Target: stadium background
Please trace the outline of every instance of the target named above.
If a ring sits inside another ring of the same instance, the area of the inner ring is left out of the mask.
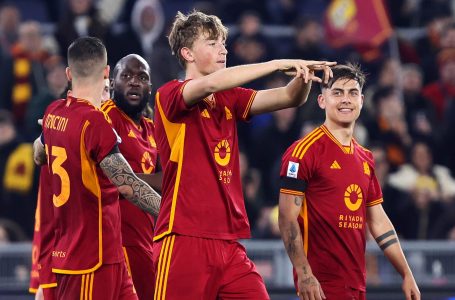
[[[445,0],[229,0],[207,1],[163,0],[18,0],[0,2],[0,295],[1,299],[26,299],[37,188],[37,170],[32,163],[31,142],[41,133],[36,121],[43,114],[45,107],[63,91],[67,84],[64,73],[66,48],[75,37],[90,34],[101,38],[106,42],[111,68],[124,54],[133,53],[141,54],[150,62],[154,89],[170,79],[182,76],[182,71],[170,51],[166,38],[167,32],[177,11],[188,12],[193,8],[219,16],[231,31],[227,42],[229,66],[281,58],[324,59],[344,62],[348,60],[360,62],[368,74],[364,110],[355,130],[356,137],[361,144],[372,149],[376,159],[377,174],[385,194],[384,207],[395,225],[423,293],[423,299],[443,300],[455,297],[455,134],[455,42],[455,1]],[[324,115],[315,102],[319,87],[313,86],[308,103],[297,109],[289,109],[254,118],[249,124],[238,126],[241,149],[241,171],[246,205],[252,228],[253,240],[244,242],[265,278],[273,299],[293,299],[288,260],[282,246],[277,225],[278,171],[282,152],[295,140],[322,122]],[[369,299],[400,299],[398,278],[375,245],[368,244],[368,271]],[[261,89],[282,85],[288,79],[280,73],[249,84],[250,88]]]

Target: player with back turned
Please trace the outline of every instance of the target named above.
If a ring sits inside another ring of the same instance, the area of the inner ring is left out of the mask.
[[[366,277],[365,257],[366,231],[367,226],[388,259],[403,278],[402,288],[407,299],[420,299],[420,293],[401,248],[393,226],[382,207],[382,192],[376,177],[372,153],[357,143],[353,136],[355,122],[359,116],[363,105],[362,89],[365,81],[365,76],[357,65],[337,65],[333,69],[333,77],[325,84],[321,84],[321,93],[318,98],[319,106],[325,110],[326,118],[324,124],[290,146],[283,156],[281,171],[281,184],[279,204],[279,223],[282,239],[294,268],[294,280],[300,299],[357,300],[366,299],[365,287]]]
[[[156,271],[155,299],[269,299],[262,279],[247,256],[245,250],[237,240],[250,237],[250,230],[245,208],[240,181],[238,143],[236,121],[247,121],[253,115],[301,105],[306,101],[312,80],[321,81],[314,74],[314,70],[323,70],[328,79],[332,63],[300,60],[276,60],[263,63],[226,68],[227,51],[224,44],[227,36],[227,30],[216,16],[194,11],[186,16],[178,12],[168,39],[172,50],[185,70],[185,81],[173,80],[158,89],[155,104],[155,134],[163,169],[163,200],[155,231],[154,260]],[[295,72],[295,78],[286,86],[274,89],[257,91],[238,87],[241,85],[279,70]]]
[[[43,120],[43,131],[42,138],[51,175],[52,200],[55,222],[55,240],[52,255],[52,270],[57,276],[56,298],[61,299],[137,299],[131,280],[128,275],[121,243],[119,193],[134,204],[156,216],[159,210],[160,196],[144,182],[135,175],[118,149],[119,138],[112,127],[107,116],[100,109],[105,80],[109,73],[106,50],[99,38],[83,37],[74,41],[68,49],[68,61],[67,76],[72,85],[71,95],[66,98],[54,101],[46,110]],[[37,156],[42,155],[42,147],[38,152]]]

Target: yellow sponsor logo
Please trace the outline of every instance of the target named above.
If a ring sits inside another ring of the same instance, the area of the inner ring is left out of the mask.
[[[224,139],[219,142],[215,148],[214,153],[214,157],[217,163],[221,166],[225,166],[229,164],[231,155],[231,151],[229,143],[226,139]]]
[[[347,187],[347,188],[344,194],[344,200],[345,204],[349,210],[353,211],[357,211],[360,207],[362,203],[363,199],[362,192],[361,188],[356,184],[352,184]],[[353,201],[350,199],[355,199],[355,202],[351,202]]]
[[[150,153],[146,151],[147,152],[144,152],[142,157],[141,164],[142,169],[145,174],[150,174],[152,173],[154,169],[154,165],[152,161]]]

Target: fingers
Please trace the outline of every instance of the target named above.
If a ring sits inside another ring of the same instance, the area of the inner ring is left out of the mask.
[[[326,299],[326,297],[320,284],[319,287],[319,291],[322,299]]]
[[[408,300],[412,300],[411,291],[411,290],[406,289],[405,291],[404,289],[405,299]]]
[[[420,291],[416,290],[413,290],[412,292],[411,299],[414,300],[421,300],[421,296]]]

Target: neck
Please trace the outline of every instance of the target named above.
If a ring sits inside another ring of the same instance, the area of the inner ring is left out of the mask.
[[[204,76],[209,74],[203,74],[192,65],[188,65],[186,68],[185,73],[185,80],[192,79],[196,79]]]
[[[351,141],[353,137],[354,126],[355,124],[354,122],[346,126],[341,125],[326,119],[326,120],[324,124],[330,132],[342,145],[346,146],[350,145]]]
[[[73,83],[72,94],[73,97],[83,99],[88,101],[96,107],[99,108],[101,107],[102,97],[102,88],[98,88],[98,86],[92,85],[77,85]]]
[[[134,121],[133,122],[136,124],[139,124],[140,122],[141,116],[142,118],[142,113],[138,113],[133,115],[131,114],[127,114],[130,119]]]

